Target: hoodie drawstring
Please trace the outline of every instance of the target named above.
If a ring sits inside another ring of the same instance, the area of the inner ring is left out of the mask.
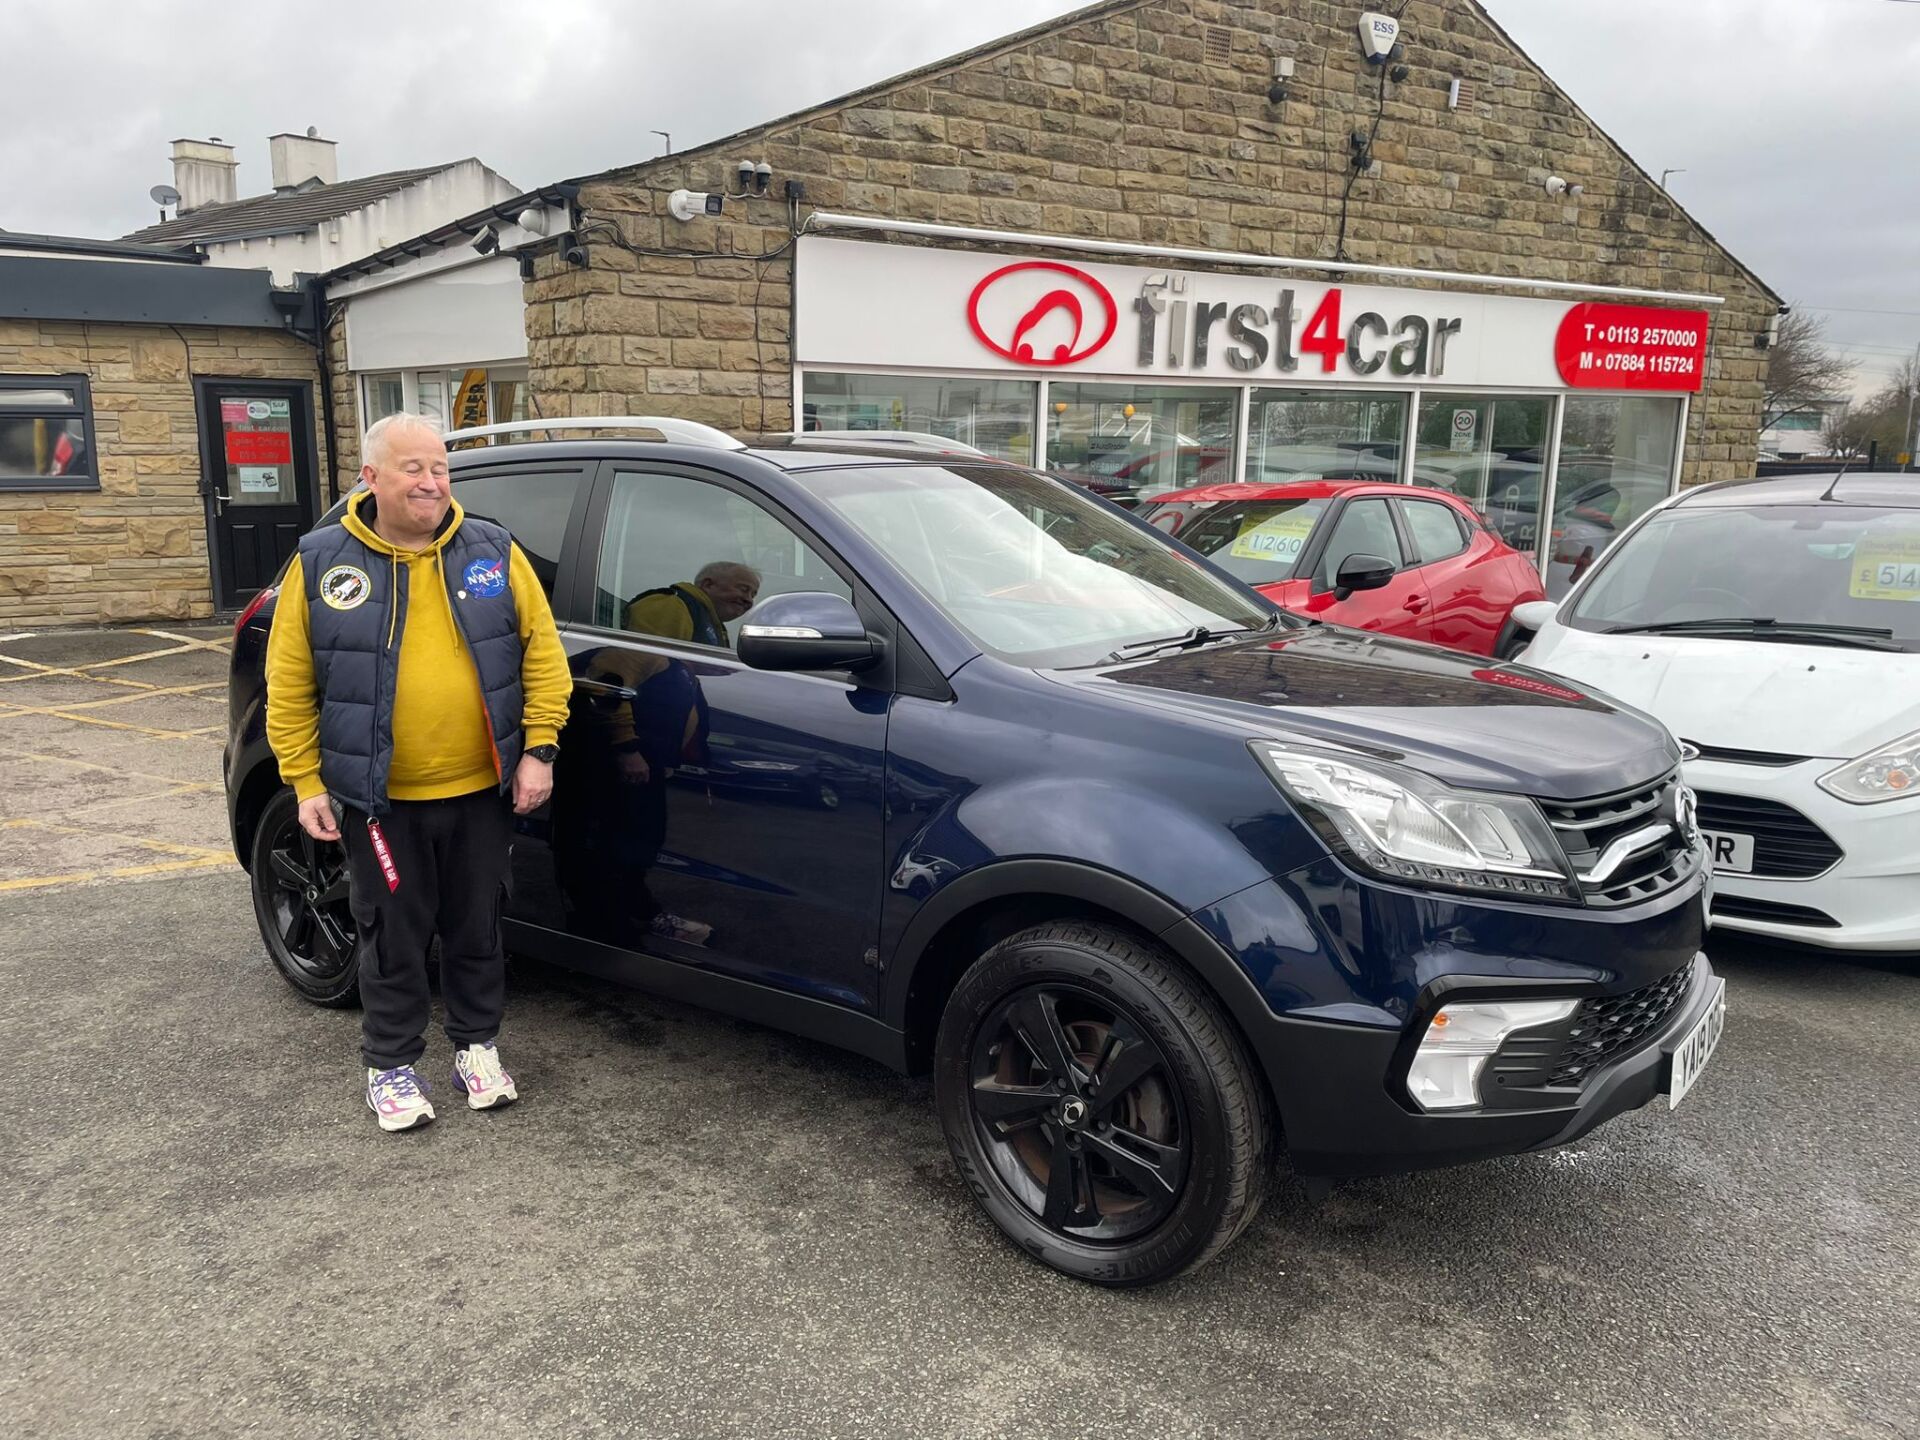
[[[389,554],[391,566],[390,595],[390,625],[386,648],[391,650],[397,626],[398,600],[398,554],[390,549]]]

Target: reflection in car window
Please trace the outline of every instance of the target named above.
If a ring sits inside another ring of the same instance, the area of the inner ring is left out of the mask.
[[[579,469],[550,472],[507,471],[454,476],[451,491],[467,514],[502,525],[513,535],[551,600],[565,531],[584,473]]]
[[[1856,506],[1755,506],[1748,508],[1675,509],[1658,514],[1608,554],[1569,618],[1575,628],[1604,631],[1617,627],[1703,620],[1767,618],[1784,627],[1797,623],[1887,628],[1910,649],[1920,649],[1920,536],[1920,510]]]
[[[1285,499],[1224,502],[1208,506],[1196,505],[1178,533],[1181,540],[1238,579],[1256,585],[1282,582],[1292,577],[1313,527],[1330,503],[1323,499]],[[1148,515],[1149,523],[1159,523],[1156,516]]]
[[[807,483],[867,538],[985,652],[1028,666],[1059,667],[1094,664],[1122,645],[1181,634],[1196,625],[1215,632],[1263,627],[1274,613],[1263,601],[1066,483],[1011,466],[872,467],[808,473]]]
[[[598,561],[594,623],[607,628],[627,629],[703,645],[731,647],[738,620],[759,598],[797,591],[829,592],[851,599],[851,589],[826,561],[784,523],[756,503],[720,486],[677,474],[622,470],[615,475]]]
[[[1398,570],[1406,563],[1385,498],[1350,500],[1339,518],[1334,531],[1316,569],[1316,585],[1330,586],[1346,561],[1357,554],[1385,558]]]
[[[1459,518],[1449,507],[1434,501],[1402,501],[1402,511],[1408,523],[1419,563],[1426,564],[1449,558],[1466,550],[1468,542]]]

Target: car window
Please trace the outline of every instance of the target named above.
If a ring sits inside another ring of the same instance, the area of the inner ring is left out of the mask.
[[[563,541],[572,509],[583,485],[585,471],[577,468],[557,470],[492,470],[476,474],[453,476],[451,488],[466,514],[502,525],[513,535],[551,601]]]
[[[679,474],[622,469],[615,473],[597,562],[594,624],[662,635],[698,644],[732,644],[744,611],[768,596],[799,591],[834,593],[851,600],[851,588],[833,567],[786,523],[759,504],[719,485]]]
[[[1315,583],[1323,587],[1331,585],[1345,561],[1355,555],[1368,555],[1386,558],[1397,569],[1404,568],[1406,561],[1385,498],[1367,498],[1350,501],[1341,514],[1315,572]]]
[[[1673,509],[1657,514],[1608,553],[1568,619],[1575,628],[1603,632],[1623,627],[1760,619],[1776,633],[1795,625],[1848,626],[1888,631],[1893,640],[1914,651],[1920,644],[1920,510],[1850,505],[1756,505]]]
[[[1216,634],[1283,623],[1262,599],[1071,485],[1012,465],[889,466],[808,473],[806,484],[871,543],[981,649],[1001,659],[1039,668],[1093,665],[1126,646],[1176,637],[1197,627]]]
[[[1330,503],[1323,499],[1225,501],[1211,505],[1187,504],[1181,507],[1197,512],[1184,518],[1149,515],[1148,522],[1178,535],[1181,540],[1238,579],[1254,585],[1278,583],[1292,578],[1313,528]]]
[[[1401,502],[1402,513],[1407,521],[1418,563],[1428,564],[1460,554],[1467,548],[1468,536],[1459,516],[1450,507],[1434,502],[1408,500]]]

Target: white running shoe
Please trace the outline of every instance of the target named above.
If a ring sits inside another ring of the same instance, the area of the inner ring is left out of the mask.
[[[383,1130],[391,1132],[408,1129],[434,1121],[435,1113],[425,1094],[426,1086],[410,1065],[383,1070],[368,1067],[366,1082],[366,1102]]]
[[[454,1062],[455,1081],[465,1090],[470,1109],[482,1110],[513,1102],[518,1098],[513,1078],[502,1068],[495,1043],[490,1041],[456,1051]]]

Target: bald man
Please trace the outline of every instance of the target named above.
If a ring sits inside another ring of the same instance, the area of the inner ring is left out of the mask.
[[[730,645],[725,625],[745,614],[755,604],[762,580],[758,572],[743,563],[717,560],[702,567],[693,580],[641,593],[627,607],[625,629],[724,649]]]

